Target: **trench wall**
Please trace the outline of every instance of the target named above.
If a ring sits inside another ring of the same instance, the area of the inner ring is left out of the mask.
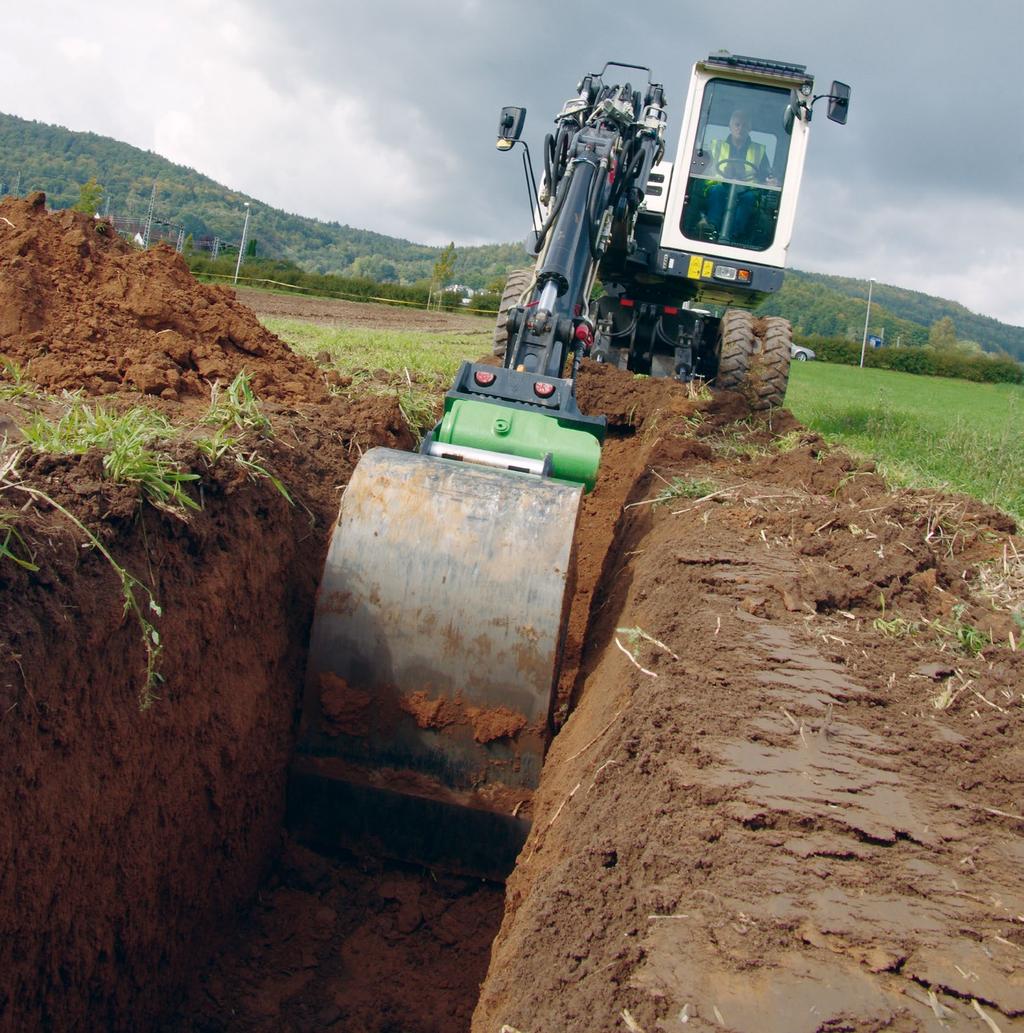
[[[188,523],[146,507],[143,516],[103,525],[107,548],[136,575],[153,585],[164,615],[156,620],[163,644],[157,700],[145,711],[138,705],[145,664],[138,623],[123,614],[119,582],[106,562],[56,513],[45,514],[25,533],[41,570],[32,575],[6,561],[0,567],[0,744],[0,1031],[91,1029],[139,1031],[166,1014],[242,905],[251,900],[278,846],[284,805],[285,777],[323,532],[314,533],[308,514],[287,504],[265,481],[208,502]]]

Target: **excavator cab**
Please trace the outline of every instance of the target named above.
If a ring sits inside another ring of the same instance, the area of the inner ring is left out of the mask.
[[[810,127],[814,82],[804,66],[717,52],[693,67],[681,135],[674,163],[664,162],[652,171],[668,186],[648,209],[662,214],[659,260],[663,271],[686,279],[686,291],[695,301],[750,306],[779,287],[792,235]],[[835,121],[845,121],[850,87],[833,82],[828,115]]]

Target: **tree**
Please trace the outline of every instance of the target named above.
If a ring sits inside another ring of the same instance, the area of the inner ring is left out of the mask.
[[[937,350],[956,350],[957,344],[956,331],[951,317],[946,316],[937,320],[931,325],[928,337],[928,345]]]
[[[445,289],[451,280],[456,258],[456,251],[454,242],[450,242],[448,246],[443,249],[434,264],[432,274],[431,295],[440,310]]]
[[[360,255],[350,265],[347,274],[354,277],[369,279],[379,283],[397,281],[398,276],[394,265],[384,257],[378,254]]]
[[[73,209],[91,215],[97,214],[103,198],[104,190],[93,175],[89,180],[80,187],[79,198]]]

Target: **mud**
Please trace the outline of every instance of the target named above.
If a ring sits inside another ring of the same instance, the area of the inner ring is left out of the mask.
[[[1012,1030],[1024,1028],[1024,891],[1021,802],[1024,651],[1018,651],[1021,541],[1008,517],[966,498],[888,490],[875,471],[805,431],[787,413],[752,420],[741,401],[585,365],[578,386],[582,408],[610,416],[598,487],[585,501],[577,538],[577,575],[553,741],[533,804],[534,828],[506,888],[362,857],[322,857],[293,842],[281,827],[313,596],[341,487],[368,446],[412,447],[412,438],[393,402],[357,397],[267,334],[231,292],[192,284],[170,252],[132,253],[76,214],[47,215],[38,203],[0,203],[0,353],[46,389],[79,388],[117,409],[145,401],[184,427],[174,458],[200,478],[191,489],[204,508],[186,516],[144,504],[138,487],[111,484],[98,456],[35,456],[17,442],[17,428],[44,402],[10,391],[0,409],[8,440],[0,498],[19,535],[7,543],[37,571],[0,558],[0,816],[0,1030],[369,1031],[732,1030],[737,1031]],[[297,502],[228,459],[206,463],[188,433],[217,379],[252,372],[276,433],[246,441]],[[140,710],[147,652],[110,565],[63,508],[159,600],[160,674],[153,705]],[[426,722],[451,719],[484,737],[525,735],[511,712],[437,714],[428,698],[406,701]],[[371,704],[340,683],[323,692],[324,715],[340,734],[356,733],[371,720]],[[400,319],[401,310],[318,301],[286,314],[340,321]]]
[[[769,1031],[976,1029],[1022,1029],[1024,882],[1020,874],[1020,758],[1024,656],[1010,647],[1010,617],[979,592],[976,564],[999,561],[1013,522],[976,502],[927,493],[889,492],[875,474],[782,416],[775,424],[719,425],[713,412],[697,424],[662,424],[650,444],[597,592],[582,661],[579,703],[552,747],[535,802],[534,830],[507,888],[506,912],[472,1028],[636,1030],[717,1029]],[[697,497],[651,502],[676,476],[704,484]],[[972,656],[956,634],[966,626],[991,628],[996,641]],[[905,633],[896,618],[918,625]]]
[[[486,968],[490,945],[501,916],[502,891],[494,885],[366,859],[337,863],[294,844],[288,844],[276,873],[243,923],[233,943],[215,957],[198,982],[184,1012],[165,1027],[165,1033],[189,1033],[200,1030],[267,1031],[344,1031],[348,1033],[380,1033],[400,1030],[415,1033],[468,1029],[472,1009]]]

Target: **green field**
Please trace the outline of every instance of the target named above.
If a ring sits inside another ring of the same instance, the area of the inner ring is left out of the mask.
[[[336,369],[343,375],[382,369],[396,374],[406,370],[418,380],[452,380],[462,360],[476,360],[491,350],[493,324],[491,320],[481,321],[482,331],[478,334],[442,333],[412,330],[347,329],[339,327],[317,325],[303,321],[269,318],[262,320],[269,330],[284,340],[296,351],[309,357],[328,352]]]
[[[1024,520],[1024,389],[1021,385],[988,384],[813,362],[793,364],[786,404],[798,419],[830,440],[839,441],[853,451],[877,459],[882,472],[893,485],[943,488],[976,496]]]
[[[1024,523],[1024,386],[987,384],[822,363],[794,363],[786,403],[799,420],[832,441],[838,441],[856,453],[876,459],[883,474],[895,486],[940,488],[967,493],[1002,508]],[[408,370],[415,381],[447,386],[463,359],[475,359],[489,350],[490,334],[442,334],[420,331],[356,330],[318,326],[300,321],[267,319],[267,326],[305,356],[328,351],[340,372],[349,374],[382,369],[397,373]]]

